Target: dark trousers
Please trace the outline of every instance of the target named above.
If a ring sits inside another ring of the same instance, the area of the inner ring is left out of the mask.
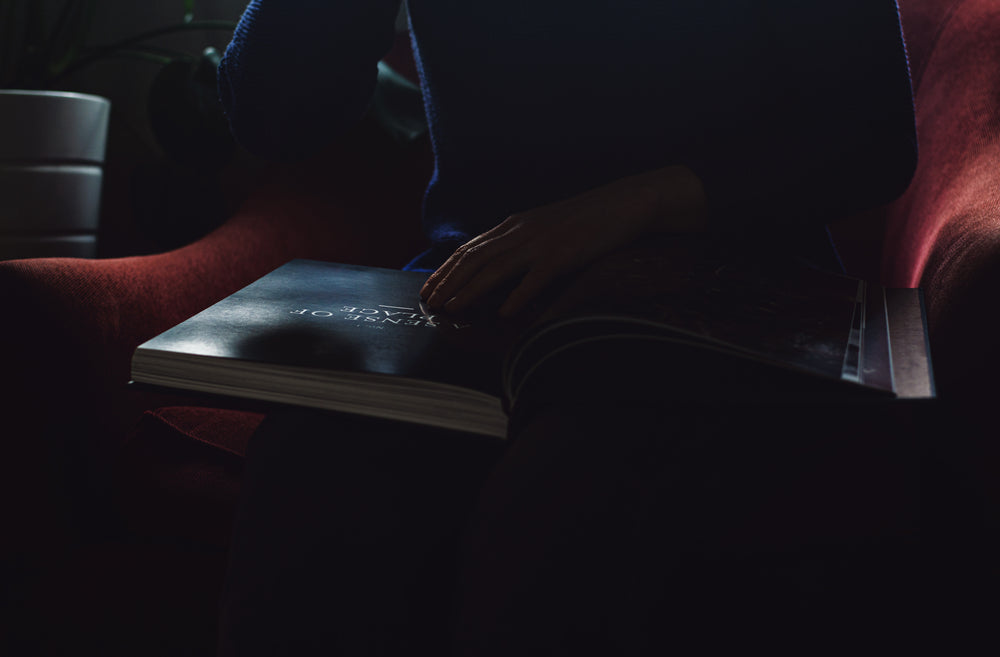
[[[914,543],[911,436],[891,436],[891,417],[873,433],[859,431],[857,417],[824,409],[703,407],[641,408],[591,406],[540,413],[504,445],[479,437],[341,415],[294,411],[271,415],[251,441],[243,502],[237,520],[222,613],[220,652],[224,655],[461,655],[465,657],[592,654],[647,655],[692,646],[726,648],[751,645],[792,654],[844,646],[875,630],[889,646],[915,638],[926,607],[927,566]]]
[[[236,523],[221,617],[220,655],[387,655],[422,654],[432,646],[442,646],[450,634],[458,538],[484,478],[500,454],[500,445],[489,439],[351,416],[304,411],[288,411],[271,414],[250,441],[243,495]]]

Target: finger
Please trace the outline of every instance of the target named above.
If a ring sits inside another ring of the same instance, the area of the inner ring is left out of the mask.
[[[451,268],[440,280],[428,299],[428,304],[435,308],[442,308],[461,290],[471,281],[477,277],[483,269],[491,266],[493,249],[488,250],[484,247],[479,247],[465,252],[461,257],[457,259]]]
[[[517,224],[517,215],[512,215],[496,226],[459,246],[437,270],[431,274],[421,289],[420,294],[421,299],[428,300],[433,291],[442,280],[446,278],[450,272],[468,250],[481,245],[485,242],[502,236],[511,231],[512,227]]]
[[[437,270],[431,274],[421,289],[420,293],[420,297],[426,301],[432,296],[433,292],[440,283],[449,276],[454,267],[458,264],[468,251],[484,243],[488,239],[486,232],[459,246]]]
[[[518,286],[514,289],[501,306],[498,313],[501,317],[508,317],[517,313],[529,302],[536,297],[552,282],[559,272],[551,267],[532,269],[526,274]]]
[[[428,277],[421,289],[419,295],[422,300],[427,301],[439,283],[448,273],[457,261],[460,252],[463,250],[460,246],[451,256]]]
[[[430,292],[427,302],[430,307],[439,308],[443,306],[449,301],[475,277],[496,258],[518,246],[515,240],[503,237],[483,241],[465,250],[460,254],[456,254],[455,260],[436,282],[434,289]]]
[[[497,238],[510,232],[525,222],[525,218],[524,214],[514,214],[507,217],[496,225],[478,236],[476,239],[480,239],[487,240]]]
[[[508,251],[490,261],[462,286],[455,293],[445,304],[445,309],[450,312],[457,312],[465,309],[475,304],[492,291],[504,283],[524,273],[528,267],[528,258],[517,251]]]

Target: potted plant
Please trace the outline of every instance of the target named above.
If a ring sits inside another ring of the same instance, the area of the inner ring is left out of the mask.
[[[200,85],[206,86],[203,59],[218,57],[211,50],[196,58],[151,44],[156,38],[179,31],[216,29],[233,30],[233,22],[193,20],[194,0],[178,0],[184,20],[104,45],[90,46],[87,41],[99,0],[0,0],[0,259],[43,256],[96,256],[103,166],[111,105],[107,98],[68,91],[62,86],[68,76],[99,60],[119,56],[138,57],[152,62],[176,77],[177,68],[201,72]],[[177,93],[189,95],[202,93],[197,89],[181,90]]]

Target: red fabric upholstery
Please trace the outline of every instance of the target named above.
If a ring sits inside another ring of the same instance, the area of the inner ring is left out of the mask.
[[[992,0],[900,0],[903,25],[910,47],[920,153],[915,177],[905,195],[888,209],[881,275],[891,285],[924,287],[927,302],[932,354],[939,394],[952,414],[948,442],[963,453],[969,476],[986,499],[985,528],[992,535],[1000,534],[1000,441],[996,440],[995,395],[1000,346],[996,338],[1000,324],[1000,304],[996,303],[1000,282],[1000,4]]]
[[[296,256],[399,267],[422,248],[418,217],[423,189],[429,174],[429,155],[423,146],[406,152],[390,151],[388,144],[371,144],[372,133],[361,130],[316,161],[291,167],[276,167],[261,188],[224,226],[191,245],[164,254],[107,260],[43,259],[0,262],[0,297],[6,316],[24,321],[6,321],[0,329],[5,344],[26,345],[26,351],[10,354],[20,365],[10,370],[28,377],[22,383],[36,386],[41,398],[50,400],[63,379],[71,379],[75,395],[98,392],[82,412],[105,429],[128,430],[148,406],[142,396],[125,392],[130,354],[136,345]],[[33,413],[21,419],[23,426],[38,428],[39,420],[54,419]],[[126,417],[119,415],[123,407],[131,411]]]
[[[998,352],[994,335],[1000,319],[1000,306],[992,302],[1000,286],[1000,89],[1000,4],[990,0],[903,0],[901,6],[904,30],[909,41],[914,80],[920,157],[916,175],[906,194],[889,210],[882,273],[888,284],[925,288],[939,389],[943,396],[963,396],[975,392],[994,368]]]
[[[232,532],[229,521],[235,511],[248,439],[264,417],[259,413],[200,407],[166,407],[145,413],[122,452],[116,476],[118,490],[117,507],[132,533],[155,538],[179,538],[225,550]]]
[[[240,456],[252,426],[252,417],[176,407],[192,403],[190,398],[127,389],[129,361],[135,346],[292,258],[300,257],[399,267],[423,248],[418,216],[431,162],[426,142],[402,150],[367,124],[316,160],[296,166],[274,166],[261,186],[225,225],[194,243],[166,254],[105,260],[41,259],[0,262],[0,344],[5,345],[4,369],[10,386],[3,401],[3,457],[0,461],[0,498],[4,499],[5,537],[0,543],[0,579],[23,582],[29,588],[53,574],[52,563],[81,563],[77,549],[93,555],[92,541],[122,530],[160,540],[188,540],[204,546],[177,558],[192,559],[210,546],[224,554],[232,509],[238,493]],[[15,589],[9,598],[15,606],[0,620],[0,653],[4,634],[32,624],[18,614],[50,615],[57,626],[65,621],[47,598],[32,606],[17,602],[24,593]],[[131,562],[105,573],[108,578],[131,578],[138,562],[155,569],[139,547]],[[212,589],[170,589],[175,595],[214,598]],[[111,614],[89,634],[117,631]],[[140,643],[114,654],[152,654]],[[82,579],[68,578],[64,586],[87,585]],[[204,552],[204,558],[219,563],[218,554]]]

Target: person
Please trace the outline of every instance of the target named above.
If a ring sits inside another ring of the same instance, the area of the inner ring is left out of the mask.
[[[791,253],[824,267],[838,267],[826,226],[837,218],[890,201],[904,191],[916,166],[917,144],[905,47],[895,0],[846,0],[830,3],[789,0],[727,0],[717,3],[671,0],[510,0],[500,3],[409,0],[406,8],[433,146],[434,170],[424,197],[423,226],[431,246],[405,267],[429,274],[420,296],[433,310],[463,311],[505,290],[496,312],[515,315],[557,279],[648,234],[696,233],[760,254]],[[251,654],[293,645],[343,654],[425,654],[415,646],[445,646],[458,539],[476,507],[476,492],[509,457],[501,447],[420,429],[419,449],[393,424],[292,412],[270,416],[251,443],[245,501],[235,532],[220,643],[225,654]],[[301,160],[332,142],[363,117],[373,97],[377,64],[392,45],[400,0],[250,0],[219,67],[220,95],[234,136],[247,150],[270,160]],[[594,485],[582,497],[597,505],[608,489]],[[322,593],[323,603],[292,603],[309,591]],[[335,440],[361,432],[366,441]],[[599,448],[589,466],[600,470]]]

